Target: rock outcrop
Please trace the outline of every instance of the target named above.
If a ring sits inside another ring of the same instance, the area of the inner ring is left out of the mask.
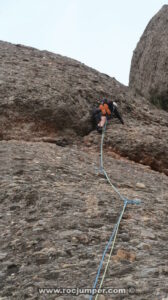
[[[132,60],[130,75],[130,81],[129,85],[135,92],[148,98],[151,102],[164,109],[168,110],[168,5],[164,5],[160,11],[155,15],[149,23],[144,32],[134,52]]]

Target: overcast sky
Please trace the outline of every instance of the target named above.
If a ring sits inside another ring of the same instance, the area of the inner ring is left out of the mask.
[[[42,50],[44,49],[79,60],[89,66],[94,68],[115,78],[124,84],[128,84],[129,73],[132,54],[140,37],[151,18],[164,4],[168,4],[168,1],[156,0],[149,1],[145,0],[137,1],[139,0],[0,0],[0,40],[32,46]]]

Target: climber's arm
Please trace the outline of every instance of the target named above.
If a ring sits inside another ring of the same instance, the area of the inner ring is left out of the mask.
[[[115,106],[114,112],[115,116],[120,120],[121,124],[125,125],[124,124],[124,122],[119,112]]]

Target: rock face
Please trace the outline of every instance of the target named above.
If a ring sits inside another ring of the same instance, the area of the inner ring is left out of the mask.
[[[108,123],[104,146],[104,166],[113,183],[122,195],[130,199],[139,198],[143,201],[140,206],[128,205],[119,229],[117,241],[103,287],[125,289],[125,294],[101,295],[100,299],[106,300],[135,299],[139,300],[166,299],[167,291],[167,218],[168,182],[166,174],[168,174],[168,140],[167,129],[168,125],[167,112],[158,109],[142,96],[135,96],[134,92],[108,76],[100,73],[78,62],[61,56],[27,47],[0,42],[0,61],[1,65],[0,80],[0,264],[0,300],[14,299],[18,300],[29,299],[35,300],[42,299],[78,299],[73,295],[49,291],[44,294],[41,288],[91,288],[94,281],[102,254],[124,204],[99,171],[100,149],[101,136],[92,129],[90,113],[100,98],[105,96],[116,101],[125,121],[124,127],[114,118]],[[77,295],[80,300],[90,299],[88,293]]]
[[[108,145],[112,147],[112,150],[135,161],[149,165],[154,169],[168,174],[168,137],[166,134],[168,122],[167,113],[152,107],[145,98],[140,97],[136,97],[124,86],[108,76],[100,73],[78,62],[62,56],[24,46],[0,42],[0,60],[1,64],[0,83],[0,140],[12,140],[41,141],[53,143],[60,145],[70,144],[81,135],[85,135],[92,130],[91,115],[91,111],[97,104],[100,98],[105,96],[116,101],[125,121],[125,126],[123,126],[114,119],[111,123],[109,133],[109,140]],[[91,134],[90,138],[94,139],[95,134]]]
[[[0,291],[1,299],[56,299],[76,299],[75,295],[48,294],[39,295],[38,288],[91,288],[94,281],[101,257],[114,226],[123,207],[123,203],[104,178],[98,176],[99,158],[99,147],[93,145],[89,147],[81,144],[63,147],[47,143],[36,143],[12,140],[0,142],[0,177],[1,182],[0,189],[0,261],[1,265],[0,274]],[[138,300],[165,299],[167,291],[167,253],[168,249],[167,236],[167,219],[168,183],[167,176],[151,170],[147,167],[110,154],[104,151],[104,166],[113,183],[123,195],[131,199],[139,197],[142,201],[141,205],[128,205],[121,224],[115,246],[103,287],[126,289],[126,294],[104,295],[106,300],[118,299]],[[89,295],[80,294],[77,298],[81,300],[89,299]],[[127,289],[131,286],[135,288],[130,295]]]
[[[168,110],[168,5],[164,5],[160,11],[155,15],[149,23],[144,32],[134,52],[132,60],[130,75],[130,87],[137,93],[144,96],[149,99],[153,103],[163,108],[164,109]]]
[[[92,69],[77,61],[45,51],[40,51],[33,48],[10,44],[4,42],[0,42],[0,59],[1,63],[0,84],[0,100],[1,134],[10,135],[10,138],[20,135],[25,139],[30,139],[33,133],[37,132],[37,136],[49,135],[50,133],[65,129],[72,129],[79,134],[83,135],[91,130],[90,113],[96,102],[103,96],[108,96],[121,99],[120,93],[124,93],[126,88],[115,80]]]
[[[138,123],[134,120],[128,120],[127,127],[123,127],[117,124],[109,124],[107,131],[107,138],[105,144],[109,151],[109,156],[111,152],[117,153],[136,162],[139,162],[145,165],[149,166],[154,170],[161,172],[163,172],[168,175],[168,152],[167,139],[167,126],[160,126],[160,124],[150,124],[150,127],[148,121],[145,125],[145,122]],[[98,144],[98,137],[92,132],[85,140],[91,143]]]

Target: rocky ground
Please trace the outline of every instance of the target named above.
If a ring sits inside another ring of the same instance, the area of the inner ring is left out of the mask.
[[[1,203],[0,220],[1,233],[0,238],[0,259],[1,263],[0,278],[0,295],[2,300],[13,299],[89,299],[89,295],[42,295],[38,294],[38,288],[72,287],[87,288],[92,286],[103,251],[123,206],[121,201],[103,177],[99,175],[99,144],[91,144],[85,139],[83,143],[59,146],[55,144],[41,142],[5,141],[0,141],[1,172],[0,199]],[[168,192],[167,188],[168,180],[165,174],[156,172],[145,166],[128,160],[117,155],[108,149],[104,154],[105,168],[112,181],[123,195],[131,198],[139,198],[143,201],[140,206],[128,205],[120,227],[114,251],[103,287],[126,288],[132,286],[136,288],[135,294],[101,296],[99,299],[152,299],[161,300],[165,299],[168,291],[167,280],[168,271],[167,264],[167,208]],[[100,136],[95,133],[96,138],[100,143]]]

